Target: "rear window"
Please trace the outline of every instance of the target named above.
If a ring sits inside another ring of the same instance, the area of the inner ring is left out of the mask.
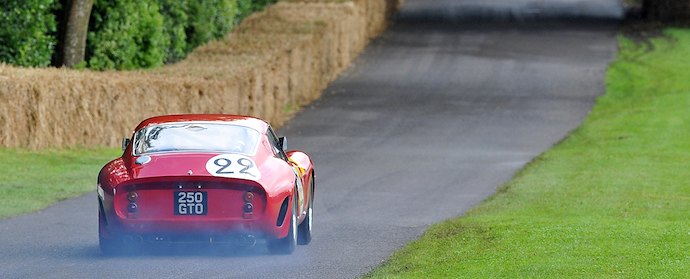
[[[259,132],[253,129],[247,127],[228,124],[216,123],[188,122],[182,123],[170,123],[159,125],[150,126],[141,129],[135,134],[133,154],[136,156],[145,154],[165,152],[187,152],[191,151],[204,152],[220,152],[237,153],[251,155],[255,152],[259,137]]]

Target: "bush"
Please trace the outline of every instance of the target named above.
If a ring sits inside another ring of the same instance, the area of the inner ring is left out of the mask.
[[[187,1],[181,0],[159,0],[160,12],[164,19],[164,32],[169,38],[170,43],[167,50],[167,56],[164,62],[173,62],[178,61],[184,58],[188,52],[186,30],[189,18],[187,14],[188,12],[188,6]]]
[[[174,62],[182,59],[196,47],[213,39],[223,37],[237,22],[240,14],[237,5],[237,0],[130,0],[118,1],[96,0],[92,14],[87,49],[89,67],[95,69],[122,69],[151,68],[167,62]]]
[[[238,15],[240,19],[245,17],[254,12],[262,9],[266,6],[270,4],[274,3],[278,0],[237,0],[238,10],[239,11]]]
[[[90,19],[86,50],[86,65],[90,68],[100,70],[110,69],[125,70],[155,67],[167,63],[181,60],[196,47],[211,40],[221,38],[243,18],[277,0],[95,0]],[[0,19],[0,61],[21,66],[46,66],[50,64],[57,42],[56,30],[57,24],[55,16],[65,12],[58,10],[60,0],[0,0],[2,15]]]
[[[239,11],[236,0],[192,0],[188,2],[189,7],[188,16],[190,20],[186,33],[188,37],[188,47],[187,51],[191,51],[192,49],[213,39],[220,38],[224,36],[235,24],[238,20]]]
[[[243,18],[277,0],[203,0],[199,1],[181,0],[158,0],[161,14],[164,18],[164,29],[166,34],[170,39],[170,44],[167,51],[166,63],[173,62],[183,59],[194,48],[211,40],[221,38],[235,25]]]
[[[167,51],[170,44],[170,39],[165,33],[164,20],[160,13],[157,1],[137,0],[122,0],[118,1],[102,0],[95,0],[92,13],[87,44],[88,65],[92,69],[113,69],[124,70],[155,67],[163,64],[165,60]]]
[[[8,63],[20,66],[46,66],[50,64],[52,55],[56,44],[56,21],[53,12],[58,6],[57,0],[0,0],[0,8],[3,12],[0,16],[0,62]]]

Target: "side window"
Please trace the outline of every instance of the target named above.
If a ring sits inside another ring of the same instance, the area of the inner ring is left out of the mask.
[[[276,157],[280,158],[286,161],[287,161],[287,157],[283,150],[279,147],[278,140],[277,136],[276,136],[271,127],[269,127],[266,133],[269,143],[271,146]]]

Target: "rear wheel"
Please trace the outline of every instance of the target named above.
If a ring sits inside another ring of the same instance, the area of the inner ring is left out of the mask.
[[[310,181],[310,192],[306,217],[303,221],[298,228],[298,244],[303,245],[309,244],[312,238],[313,209],[314,185],[314,177],[312,174]]]
[[[116,242],[116,241],[111,240],[103,238],[104,237],[99,236],[99,247],[103,255],[113,255],[117,254],[121,251],[118,246]]]
[[[270,252],[274,254],[291,254],[295,249],[297,242],[297,202],[296,200],[297,190],[295,189],[291,198],[292,202],[292,207],[290,219],[289,230],[288,235],[284,238],[280,239],[276,239],[269,241],[267,246]]]
[[[122,242],[117,239],[110,239],[102,237],[102,231],[104,230],[103,225],[104,227],[103,213],[99,211],[99,247],[101,251],[104,255],[113,255],[121,253],[122,249]]]
[[[105,230],[104,227],[104,223],[103,216],[102,212],[99,212],[99,247],[103,255],[110,256],[130,254],[135,254],[140,252],[140,247],[134,239],[124,239],[115,235],[111,233],[109,238],[104,237],[101,233]]]

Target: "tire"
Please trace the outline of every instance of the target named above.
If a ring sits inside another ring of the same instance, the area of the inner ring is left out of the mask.
[[[291,198],[292,202],[292,208],[291,212],[289,230],[288,235],[284,238],[280,239],[276,239],[269,241],[267,246],[269,251],[273,254],[279,254],[286,255],[291,254],[294,252],[297,242],[297,202],[296,200],[297,190],[295,189]]]
[[[99,247],[103,255],[109,256],[121,254],[123,252],[122,251],[118,246],[116,241],[105,239],[103,237],[99,236]]]
[[[310,243],[312,238],[313,218],[313,201],[315,185],[314,184],[314,177],[312,174],[310,181],[310,194],[308,203],[308,207],[306,217],[303,221],[298,228],[298,236],[297,243],[300,245],[306,245]]]
[[[118,242],[114,240],[104,238],[101,234],[101,232],[103,229],[103,224],[104,220],[102,220],[103,216],[103,211],[102,213],[99,208],[99,249],[101,250],[102,254],[108,256],[118,254],[119,249],[118,248]]]
[[[140,246],[132,241],[128,241],[125,239],[111,235],[112,238],[104,238],[101,234],[103,223],[100,219],[104,217],[99,212],[99,248],[104,256],[118,256],[132,254],[136,254],[140,252]]]

